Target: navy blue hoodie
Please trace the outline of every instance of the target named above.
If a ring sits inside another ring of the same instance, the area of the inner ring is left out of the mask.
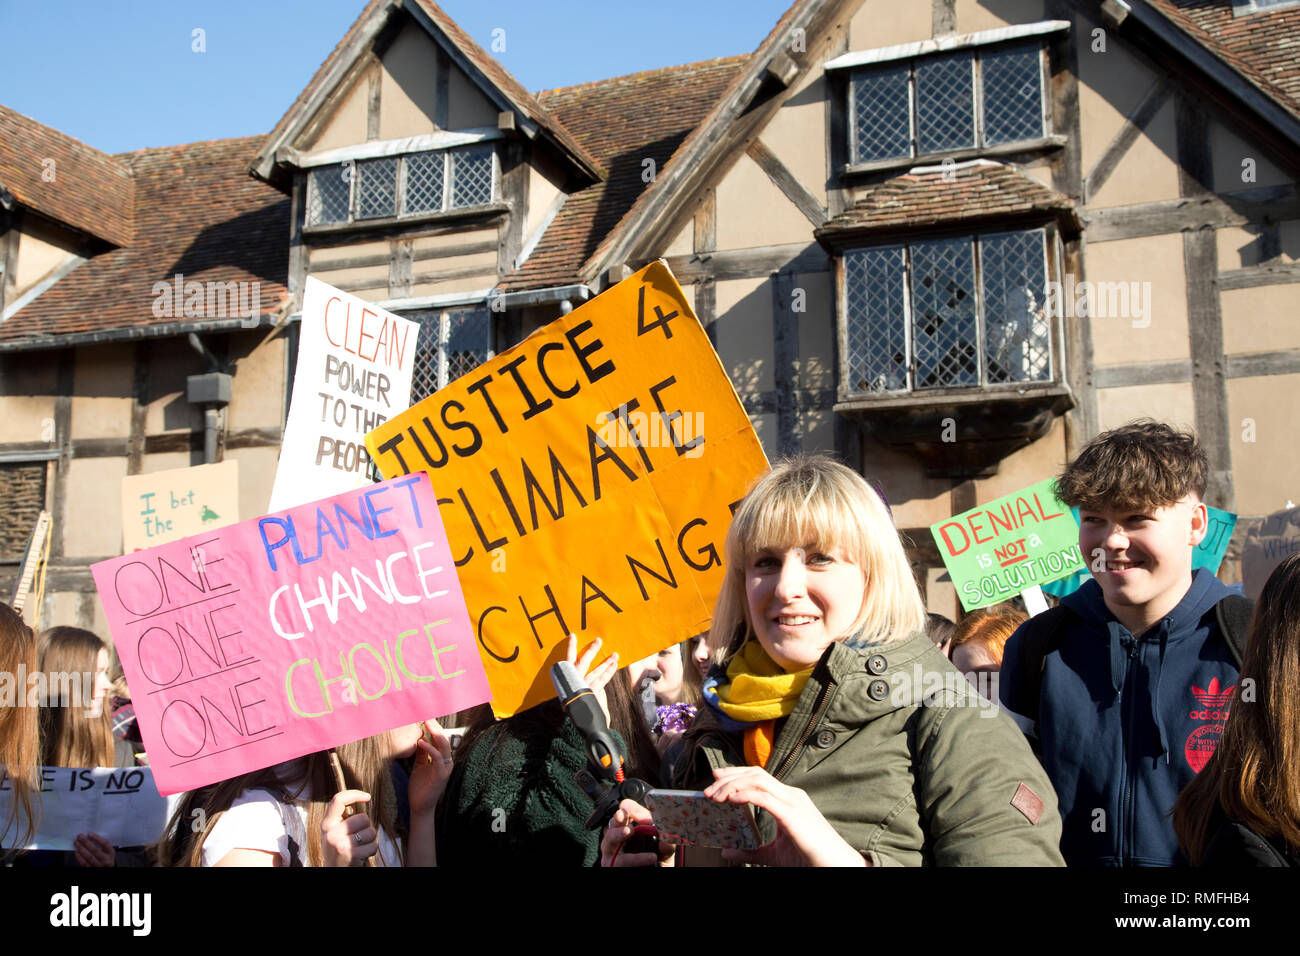
[[[1063,823],[1062,854],[1070,866],[1183,866],[1169,814],[1180,791],[1199,772],[1217,745],[1239,674],[1231,650],[1219,631],[1213,606],[1231,592],[1206,569],[1198,569],[1182,602],[1138,640],[1106,608],[1099,585],[1092,579],[1061,602],[1073,611],[1044,663],[1037,727],[1041,759],[1057,793]],[[1002,705],[1017,714],[1033,713],[1033,703],[1022,698],[1033,691],[1020,676],[1020,638],[1029,621],[1006,644],[1000,683]]]

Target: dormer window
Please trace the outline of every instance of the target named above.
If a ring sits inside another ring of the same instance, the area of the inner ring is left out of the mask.
[[[494,148],[489,145],[474,145],[466,147],[357,160],[316,167],[311,170],[309,178],[307,221],[308,226],[405,217],[487,205],[495,200],[497,177]]]
[[[1047,134],[1048,124],[1044,109],[1042,42],[1035,42],[928,57],[853,72],[849,84],[849,146],[853,165],[1040,139]]]

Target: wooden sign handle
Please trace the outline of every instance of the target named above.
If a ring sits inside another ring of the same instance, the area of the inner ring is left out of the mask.
[[[328,754],[331,768],[333,772],[338,793],[348,789],[340,762],[335,750],[330,750]],[[358,805],[347,806],[344,810],[344,819],[348,818],[357,812]],[[374,855],[366,859],[365,865],[369,867],[375,867]],[[377,835],[379,824],[375,823]]]

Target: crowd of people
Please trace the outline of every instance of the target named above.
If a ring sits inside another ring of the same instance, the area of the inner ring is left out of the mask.
[[[660,833],[649,800],[624,799],[601,819],[586,738],[556,699],[498,721],[486,705],[443,721],[463,730],[456,747],[435,720],[398,729],[186,793],[154,846],[114,847],[99,833],[78,833],[68,853],[4,850],[7,865],[126,866],[563,866],[784,865],[1275,866],[1300,864],[1300,554],[1277,567],[1254,606],[1204,569],[1193,570],[1193,550],[1207,532],[1207,460],[1193,435],[1143,420],[1093,438],[1058,479],[1058,496],[1080,514],[1079,544],[1093,578],[1048,611],[1029,617],[1017,601],[969,613],[956,623],[927,612],[893,518],[881,495],[855,471],[822,456],[783,460],[761,477],[735,510],[726,541],[725,574],[709,631],[629,665],[570,639],[568,659],[596,695],[624,760],[620,776],[750,810],[758,845],[712,848],[675,843]],[[38,636],[8,607],[0,604],[0,669],[12,673],[88,672],[98,705],[83,713],[48,699],[41,708],[0,708],[0,756],[12,794],[7,847],[23,848],[40,820],[39,766],[129,766],[142,758],[113,695],[111,649],[89,631],[58,626]]]

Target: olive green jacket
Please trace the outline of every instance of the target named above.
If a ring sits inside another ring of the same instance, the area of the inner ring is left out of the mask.
[[[836,642],[824,653],[777,738],[766,769],[782,783],[803,789],[837,832],[874,865],[1061,866],[1061,822],[1052,786],[1019,729],[994,705],[984,700],[921,631],[901,642],[863,646]],[[694,786],[707,786],[716,767],[744,765],[739,735],[722,732],[711,708],[701,708],[698,747],[686,772]],[[775,822],[758,810],[760,832],[765,842],[775,837]]]

